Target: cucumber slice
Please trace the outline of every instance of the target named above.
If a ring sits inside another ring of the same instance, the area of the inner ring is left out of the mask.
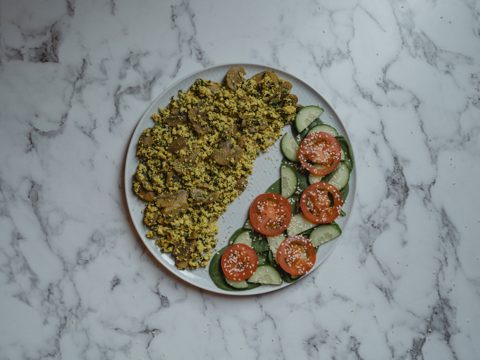
[[[316,183],[314,182],[324,181],[326,177],[327,176],[317,176],[310,173],[309,176],[309,184]],[[318,169],[322,169],[326,168],[322,165],[318,164],[313,164],[313,167]]]
[[[251,247],[252,245],[252,241],[249,230],[245,230],[241,232],[237,235],[237,236],[233,241],[232,243],[235,244],[245,244]]]
[[[338,237],[341,233],[341,228],[335,223],[330,224],[320,225],[313,230],[309,236],[310,239],[314,247],[317,247],[326,243]]]
[[[329,134],[334,137],[338,136],[339,135],[336,129],[331,126],[324,124],[313,127],[308,133],[308,135],[309,135],[315,132],[324,132]]]
[[[311,184],[322,181],[323,177],[324,176],[318,176],[311,174],[309,174],[308,177],[309,184]]]
[[[343,189],[349,181],[350,171],[348,167],[345,163],[341,162],[339,166],[337,168],[331,175],[327,181],[329,184],[333,185],[339,190]]]
[[[283,154],[288,160],[293,161],[297,161],[297,156],[299,148],[298,144],[297,143],[291,133],[287,132],[283,137],[280,144],[280,147]]]
[[[295,125],[299,133],[303,131],[305,129],[316,119],[322,114],[324,110],[321,108],[317,106],[307,106],[305,107],[304,107],[297,113],[295,121]]]
[[[244,289],[248,288],[249,285],[248,285],[247,281],[236,281],[230,280],[226,278],[225,277],[225,281],[226,283],[234,288],[239,289]]]
[[[345,163],[349,168],[351,171],[353,167],[353,157],[349,146],[346,140],[343,136],[338,136],[337,139],[339,141],[341,148],[342,152],[341,153],[341,160],[345,162]]]
[[[303,215],[299,213],[300,214],[293,215],[291,221],[287,229],[287,232],[288,236],[292,236],[297,235],[317,226],[317,225],[305,219]]]
[[[293,168],[287,165],[282,165],[280,170],[281,176],[281,195],[286,198],[290,197],[291,196],[295,193],[298,181],[296,173]]]
[[[267,240],[274,259],[276,259],[277,252],[278,248],[285,238],[286,237],[282,234],[279,234],[281,235],[271,237],[267,237]]]
[[[244,224],[243,227],[246,229],[251,229],[249,230],[253,229],[248,219],[247,219]]]
[[[347,182],[347,185],[342,189],[341,190],[341,195],[344,202],[345,202],[347,197],[349,193],[349,185]],[[343,210],[342,211],[343,213]]]
[[[282,279],[278,271],[274,267],[267,265],[262,265],[264,266],[259,266],[252,276],[246,281],[252,283],[268,285],[279,285],[282,283]]]

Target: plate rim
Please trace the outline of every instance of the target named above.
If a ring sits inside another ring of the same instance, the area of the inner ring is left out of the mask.
[[[210,288],[197,283],[188,277],[183,275],[180,270],[176,271],[165,264],[163,259],[158,256],[145,241],[153,241],[145,238],[144,240],[143,229],[138,229],[132,209],[130,197],[131,187],[129,186],[132,175],[127,172],[128,165],[132,159],[131,151],[132,147],[135,147],[134,138],[144,118],[149,115],[153,107],[167,93],[189,78],[194,76],[202,72],[214,70],[218,68],[235,66],[258,67],[287,75],[294,79],[313,92],[329,106],[333,116],[339,121],[343,128],[344,132],[352,153],[352,157],[355,158],[353,147],[351,140],[344,123],[338,115],[336,111],[333,107],[321,94],[305,81],[297,76],[283,70],[267,65],[255,63],[228,63],[218,64],[190,72],[174,81],[154,98],[150,102],[146,109],[141,114],[133,129],[128,142],[124,164],[124,194],[126,201],[129,216],[137,234],[143,245],[161,266],[177,279],[179,279],[194,287],[208,292],[212,294],[216,294],[234,296],[250,296],[266,294],[280,290],[300,282],[314,272],[321,264],[319,264],[310,272],[297,281],[290,283],[285,283],[279,286],[271,287],[264,287],[260,286],[256,288],[244,291],[228,291],[215,287]],[[353,193],[353,197],[351,201],[351,210],[344,224],[342,234],[344,233],[348,226],[350,217],[355,204],[357,181],[356,161],[354,161]],[[324,257],[322,263],[328,259],[339,244],[330,248]],[[136,158],[135,151],[132,156]],[[337,241],[341,241],[340,237]]]

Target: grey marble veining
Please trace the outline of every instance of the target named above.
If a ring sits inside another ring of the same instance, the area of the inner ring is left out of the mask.
[[[480,220],[478,180],[480,176],[480,3],[474,0],[434,1],[332,1],[276,2],[190,1],[161,2],[50,0],[44,2],[0,0],[0,359],[186,359],[252,359],[480,359]],[[130,134],[148,103],[179,77],[208,66],[231,62],[259,63],[280,68],[307,81],[335,107],[350,133],[357,161],[358,180],[354,211],[337,249],[317,271],[301,283],[270,295],[241,299],[217,296],[194,289],[167,274],[142,248],[129,222],[121,192],[124,155]]]

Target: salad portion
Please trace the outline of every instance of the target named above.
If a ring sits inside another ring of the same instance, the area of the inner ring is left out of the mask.
[[[353,157],[346,139],[333,127],[322,122],[320,116],[323,112],[322,108],[313,105],[302,107],[297,113],[290,132],[285,133],[280,143],[283,159],[280,168],[280,178],[263,193],[257,196],[250,205],[248,215],[243,227],[234,232],[230,238],[227,246],[215,253],[209,265],[209,275],[217,287],[230,291],[251,289],[263,285],[280,285],[284,282],[293,282],[305,275],[314,267],[317,259],[317,251],[319,247],[341,235],[341,227],[334,221],[340,216],[346,216],[341,207],[348,196],[350,174],[353,167]]]

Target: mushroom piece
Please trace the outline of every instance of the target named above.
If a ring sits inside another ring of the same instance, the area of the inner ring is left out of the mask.
[[[285,90],[285,92],[289,92],[292,88],[292,84],[288,81],[284,80],[281,80],[280,85],[281,88]]]
[[[171,153],[175,154],[176,153],[187,146],[187,141],[186,139],[182,137],[177,137],[179,138],[175,138],[169,146],[167,150]]]
[[[252,76],[251,79],[258,83],[260,83],[264,76],[266,72],[267,71],[262,71]]]
[[[286,100],[290,101],[294,107],[298,102],[298,97],[294,94],[288,94],[285,99]]]
[[[188,192],[185,190],[180,190],[176,193],[164,194],[158,195],[156,199],[156,205],[164,210],[164,214],[176,214],[182,210],[186,209],[188,206]]]
[[[244,129],[248,127],[250,122],[252,121],[252,115],[250,114],[239,114],[238,118],[236,120],[237,125],[239,129]]]
[[[173,171],[170,170],[165,173],[165,179],[167,187],[173,186],[180,181],[180,177]]]
[[[232,90],[236,90],[241,83],[243,82],[246,72],[244,68],[240,66],[232,66],[227,72],[225,78],[225,82],[227,87]]]
[[[272,82],[276,83],[280,80],[279,79],[278,75],[274,72],[270,70],[266,70],[258,73],[253,76],[252,77],[251,79],[258,83],[260,83],[265,77],[269,77],[270,78]]]
[[[186,124],[186,115],[181,113],[179,109],[175,107],[170,106],[169,109],[169,114],[164,120],[167,125],[173,127]]]
[[[221,84],[214,82],[212,82],[207,86],[212,93],[216,93],[220,91],[221,89]]]
[[[194,204],[203,204],[210,203],[215,201],[219,198],[220,194],[218,191],[211,192],[206,190],[203,190],[198,188],[194,188],[190,190],[191,199]]]
[[[186,120],[184,116],[180,115],[173,115],[166,118],[165,121],[166,124],[171,127],[175,127],[180,125],[184,125],[186,124]]]
[[[191,165],[195,164],[196,163],[200,160],[199,155],[200,155],[202,150],[201,149],[198,145],[194,144],[192,144],[185,153],[181,154],[177,154],[178,162],[182,164]]]
[[[205,127],[200,124],[201,119],[206,119],[206,114],[200,112],[198,108],[199,107],[192,107],[192,108],[188,110],[188,119],[193,129],[197,135],[203,135],[208,131]]]
[[[268,70],[265,72],[265,76],[268,76],[271,80],[274,83],[278,83],[280,79],[279,79],[278,75],[274,72],[270,70]]]
[[[139,188],[136,192],[137,195],[143,200],[147,202],[150,202],[154,200],[155,198],[155,193],[152,191],[148,191],[143,188],[144,187],[139,187]]]
[[[142,140],[143,144],[147,146],[149,146],[153,144],[153,138],[149,135],[147,135],[142,138]]]
[[[229,140],[220,143],[219,148],[213,151],[212,156],[214,160],[218,165],[225,166],[231,163],[231,162],[239,159],[243,152],[243,150],[238,146],[233,146]]]
[[[241,192],[243,192],[248,184],[248,180],[246,178],[242,177],[238,179],[237,180],[235,187],[235,188]]]

